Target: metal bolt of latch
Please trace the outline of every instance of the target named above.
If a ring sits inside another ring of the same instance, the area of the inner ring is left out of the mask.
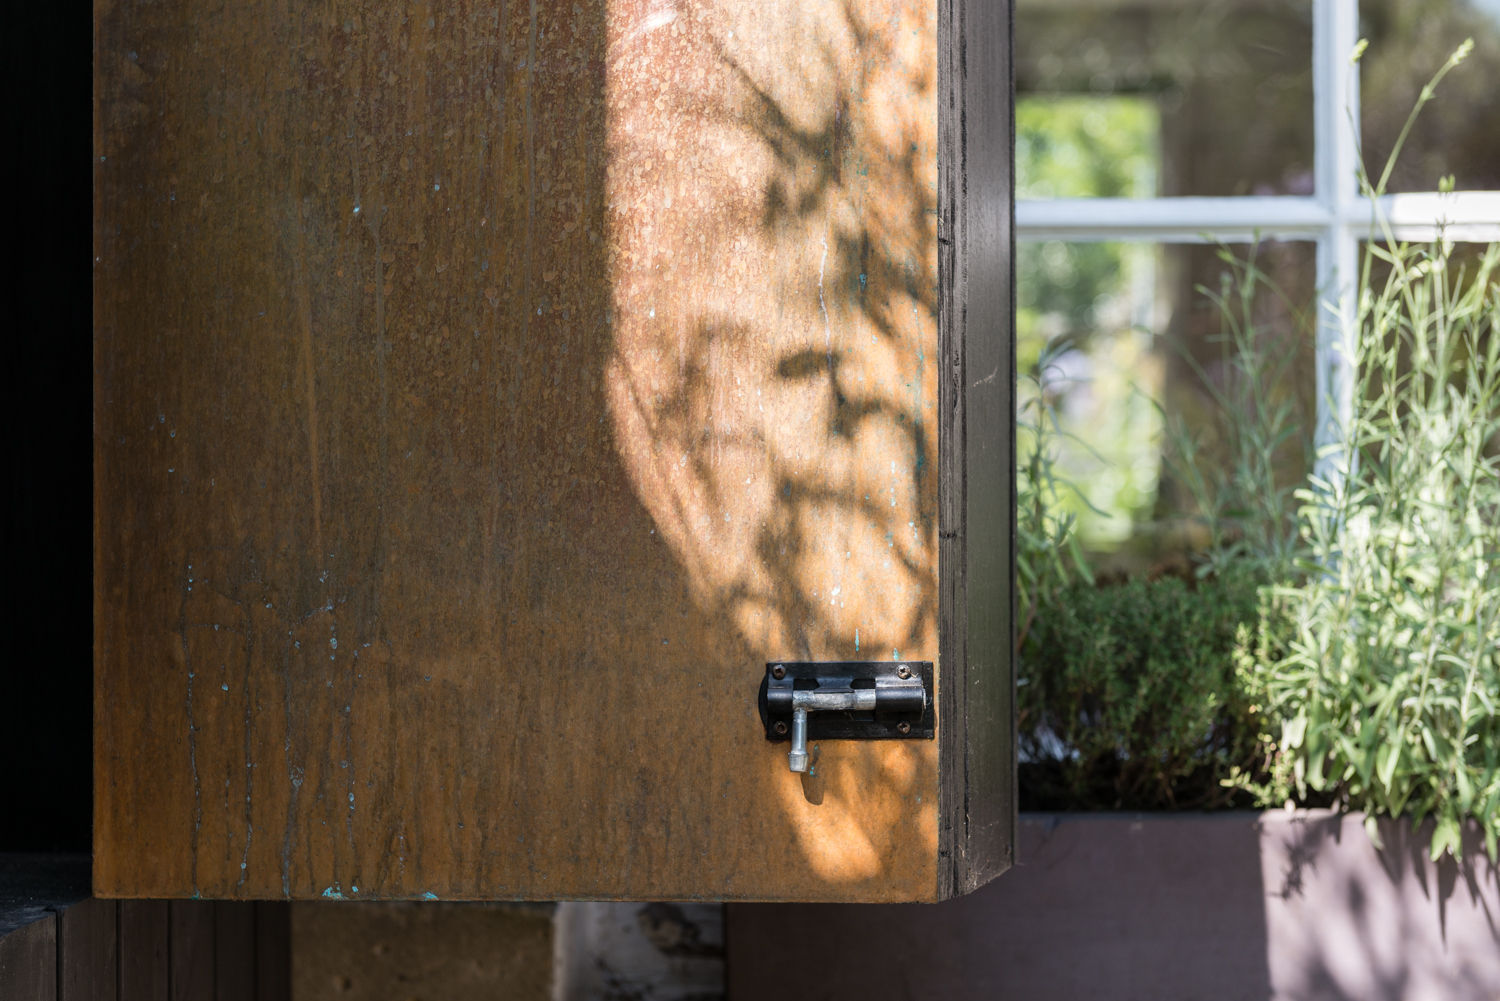
[[[792,746],[788,754],[789,769],[794,772],[806,772],[808,760],[807,747],[807,725],[809,711],[874,710],[877,704],[877,691],[872,689],[838,691],[798,690],[792,692],[793,718],[791,737]]]
[[[807,743],[807,723],[808,711],[806,707],[796,707],[793,712],[792,745],[788,753],[788,760],[790,771],[802,773],[807,771],[808,764]]]

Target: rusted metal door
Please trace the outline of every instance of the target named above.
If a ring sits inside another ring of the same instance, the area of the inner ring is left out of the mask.
[[[903,0],[604,0],[479,3],[95,3],[96,893],[175,897],[932,899],[967,890],[1008,864],[1013,824],[1009,662],[1010,346],[1008,13],[1004,5]],[[937,665],[937,740],[820,742],[813,775],[794,776],[758,721],[754,690],[769,660],[929,660]]]

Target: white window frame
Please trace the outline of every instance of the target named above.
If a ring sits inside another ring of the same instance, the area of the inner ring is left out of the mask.
[[[1016,238],[1021,241],[1193,243],[1282,239],[1316,242],[1316,283],[1321,302],[1316,349],[1316,474],[1330,483],[1338,476],[1337,460],[1326,446],[1338,443],[1353,414],[1352,339],[1352,288],[1358,275],[1359,243],[1372,235],[1375,208],[1358,190],[1359,67],[1350,60],[1358,40],[1358,0],[1312,0],[1314,155],[1314,196],[1286,196],[1024,199],[1016,202]],[[1433,192],[1385,195],[1378,206],[1398,240],[1431,240],[1440,228],[1446,238],[1461,242],[1500,242],[1500,191]]]

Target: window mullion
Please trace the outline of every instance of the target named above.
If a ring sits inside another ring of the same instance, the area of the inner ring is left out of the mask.
[[[1323,305],[1319,312],[1316,352],[1316,474],[1331,485],[1343,478],[1340,445],[1353,417],[1353,384],[1354,288],[1358,267],[1358,244],[1350,224],[1358,213],[1359,82],[1357,66],[1349,61],[1358,39],[1358,0],[1313,0],[1313,57],[1315,196],[1325,209],[1330,222],[1317,240],[1317,285]]]

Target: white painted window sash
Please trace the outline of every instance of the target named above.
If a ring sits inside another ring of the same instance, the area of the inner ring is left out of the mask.
[[[1375,206],[1360,194],[1357,177],[1360,118],[1358,68],[1350,59],[1358,39],[1358,0],[1313,0],[1313,88],[1315,193],[1312,197],[1270,196],[1017,200],[1016,237],[1022,241],[1195,243],[1210,242],[1246,242],[1262,239],[1302,240],[1316,242],[1316,280],[1321,302],[1316,350],[1317,476],[1334,485],[1343,477],[1336,450],[1352,417],[1354,376],[1350,366],[1353,311],[1352,289],[1358,276],[1359,242],[1380,234],[1374,224],[1377,209],[1398,240],[1430,240],[1440,231],[1449,239],[1468,242],[1500,242],[1500,191],[1475,191],[1386,195]]]
[[[1318,240],[1339,229],[1356,242],[1372,234],[1375,207],[1365,198],[1355,198],[1341,207],[1331,207],[1317,197],[1277,196],[1242,196],[1238,197],[1096,198],[1017,201],[1017,238],[1022,241],[1206,243],[1243,242],[1255,239]],[[1429,193],[1387,195],[1379,199],[1379,211],[1389,221],[1398,240],[1431,239],[1441,226],[1448,239],[1484,243],[1500,240],[1500,192],[1466,191],[1443,194]]]

